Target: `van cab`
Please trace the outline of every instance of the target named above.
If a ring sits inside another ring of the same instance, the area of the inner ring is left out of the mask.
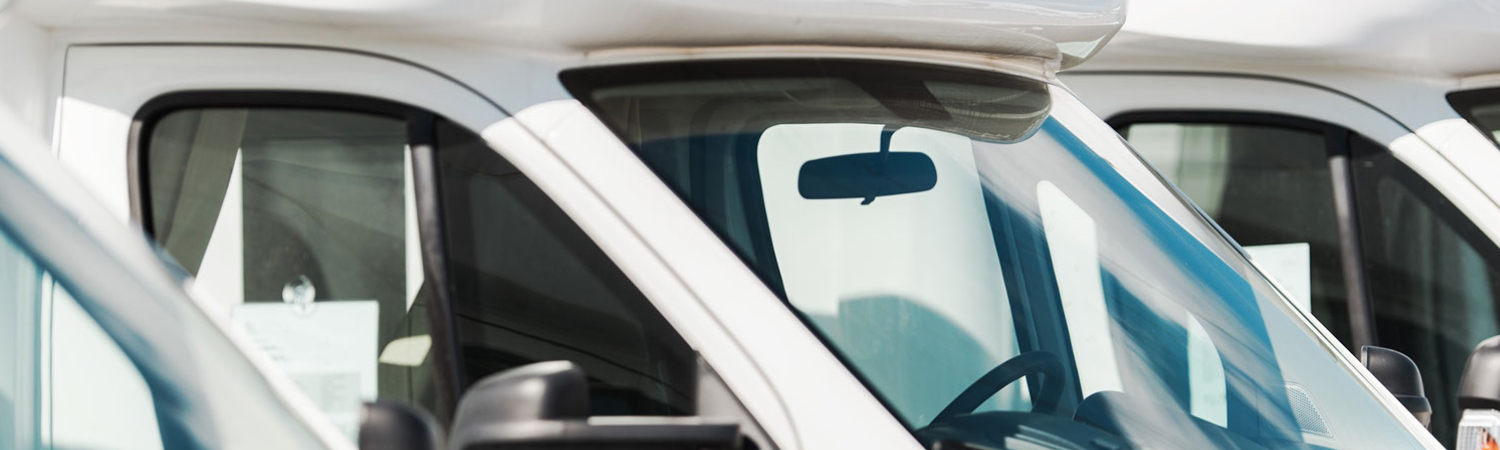
[[[1494,26],[1498,12],[1482,3],[1451,1],[1332,2],[1315,5],[1237,1],[1203,3],[1169,0],[1142,0],[1131,4],[1131,20],[1100,56],[1060,76],[1087,105],[1119,131],[1137,151],[1208,214],[1353,352],[1367,344],[1397,349],[1416,360],[1433,406],[1433,432],[1450,443],[1460,414],[1455,399],[1467,355],[1481,340],[1500,333],[1500,207],[1500,185],[1494,171],[1500,164],[1494,113],[1500,103],[1500,61],[1491,49],[1500,39]]]
[[[149,6],[129,2],[19,1],[0,30],[38,88],[3,99],[51,137],[54,152],[123,223],[138,224],[189,273],[205,307],[249,337],[348,437],[363,434],[361,401],[398,401],[430,411],[455,449],[529,446],[692,448],[1436,448],[1437,444],[1391,392],[1246,259],[1238,247],[1144,163],[1055,79],[1057,71],[1086,61],[1122,24],[1122,2],[1007,2],[912,6],[901,2],[719,3],[673,0],[554,2],[531,1],[199,2]]]

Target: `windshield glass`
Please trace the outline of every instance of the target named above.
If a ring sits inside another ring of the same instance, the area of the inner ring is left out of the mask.
[[[1205,222],[1159,181],[1108,129],[1067,94],[1044,83],[988,72],[886,62],[780,60],[656,64],[583,69],[563,73],[562,82],[585,103],[776,291],[924,444],[951,439],[1000,448],[1089,448],[1094,445],[1169,448],[1384,448],[1421,445],[1279,295]]]

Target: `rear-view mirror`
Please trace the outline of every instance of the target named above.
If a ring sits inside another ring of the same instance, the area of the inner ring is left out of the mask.
[[[933,188],[937,181],[936,167],[930,157],[920,152],[874,152],[842,155],[808,161],[801,166],[798,179],[798,189],[802,197],[808,199],[834,199],[857,198],[865,199],[861,204],[868,204],[878,197],[927,191]]]

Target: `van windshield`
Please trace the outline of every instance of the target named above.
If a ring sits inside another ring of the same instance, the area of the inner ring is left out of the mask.
[[[1148,170],[1113,134],[1069,95],[1044,83],[985,71],[888,62],[804,59],[667,63],[580,69],[564,72],[561,81],[586,104],[765,281],[925,445],[952,440],[997,448],[1390,448],[1422,445],[1337,354],[1228,242]]]

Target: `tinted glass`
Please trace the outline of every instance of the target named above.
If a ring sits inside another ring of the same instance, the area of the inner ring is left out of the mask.
[[[1455,92],[1448,95],[1448,99],[1457,112],[1493,141],[1500,145],[1500,89],[1491,89]]]
[[[1322,132],[1279,126],[1224,123],[1193,123],[1151,122],[1128,124],[1120,133],[1166,178],[1175,184],[1275,277],[1304,308],[1308,308],[1339,340],[1350,342],[1347,302],[1326,137]]]
[[[432,407],[432,392],[420,254],[418,246],[405,120],[363,113],[277,108],[208,108],[173,111],[153,124],[145,151],[148,207],[154,238],[196,278],[195,287],[214,298],[238,324],[266,349],[346,432],[354,434],[361,401],[388,398]]]
[[[1339,357],[1343,351],[1312,333],[1307,322],[1205,222],[1173,194],[1074,99],[1041,83],[988,72],[895,63],[828,60],[776,60],[682,63],[593,68],[564,72],[562,81],[763,278],[925,444],[948,438],[986,446],[1196,448],[1416,447],[1418,442]],[[934,164],[937,179],[930,189],[863,198],[807,198],[798,189],[807,162],[845,154],[919,152]]]
[[[1412,357],[1422,371],[1424,386],[1433,408],[1432,428],[1435,436],[1451,444],[1459,415],[1454,399],[1468,354],[1481,340],[1500,333],[1500,317],[1495,304],[1500,300],[1500,250],[1449,201],[1382,146],[1361,138],[1354,141],[1354,169],[1357,205],[1364,234],[1364,248],[1380,345],[1398,350]]]
[[[1474,117],[1477,124],[1482,127],[1481,130],[1487,133],[1492,140],[1500,141],[1500,103],[1477,106],[1471,113]]]
[[[463,355],[463,370],[470,383],[497,372],[537,361],[569,360],[581,365],[590,378],[595,415],[679,415],[692,413],[697,356],[606,255],[534,183],[472,133],[448,122],[439,122],[437,139],[444,213],[459,339]]]

